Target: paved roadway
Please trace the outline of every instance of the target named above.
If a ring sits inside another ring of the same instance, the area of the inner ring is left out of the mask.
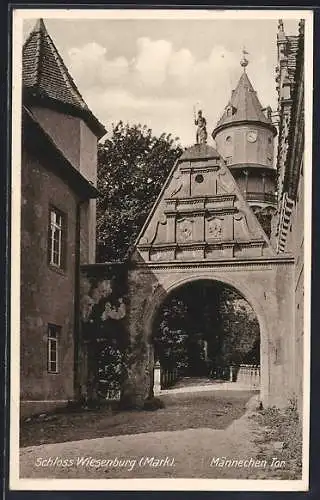
[[[252,468],[218,467],[216,458],[225,457],[235,459],[254,459],[258,452],[254,439],[253,425],[250,415],[257,404],[257,395],[248,400],[246,412],[227,427],[220,429],[208,428],[207,424],[202,426],[200,421],[198,428],[186,428],[183,424],[183,414],[179,416],[179,420],[176,424],[176,430],[111,436],[92,439],[27,447],[20,450],[20,478],[54,478],[58,479],[75,478],[91,479],[128,478],[234,478],[254,478],[262,472]],[[188,418],[188,406],[194,396],[189,393],[180,396],[185,405],[184,418]],[[153,419],[159,412],[149,412]],[[200,417],[202,409],[200,403],[198,407]]]

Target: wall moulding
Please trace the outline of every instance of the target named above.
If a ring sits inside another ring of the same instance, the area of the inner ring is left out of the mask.
[[[285,266],[292,267],[294,264],[294,259],[291,257],[287,257],[282,259],[259,258],[247,260],[239,259],[229,260],[209,261],[203,262],[189,261],[181,262],[175,261],[158,263],[160,262],[138,262],[130,269],[139,269],[162,270],[167,271],[168,269],[173,270],[205,269],[209,269],[213,270],[217,269],[221,270],[221,269],[238,271],[259,270],[265,271],[267,269],[271,271],[274,266]]]

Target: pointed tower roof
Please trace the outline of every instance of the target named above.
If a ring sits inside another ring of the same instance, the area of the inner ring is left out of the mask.
[[[262,106],[252,85],[245,69],[249,61],[243,58],[240,63],[243,68],[243,72],[240,78],[236,89],[232,91],[232,94],[228,104],[225,109],[224,112],[212,134],[214,138],[220,130],[233,124],[241,122],[251,122],[263,124],[271,128],[276,135],[276,129],[272,124],[271,119],[264,114]]]
[[[43,20],[39,19],[26,41],[23,47],[22,64],[22,74],[24,97],[55,108],[64,110],[69,113],[82,117],[98,138],[102,137],[106,132],[105,128],[93,114],[88,107],[68,71],[55,45],[47,31]]]

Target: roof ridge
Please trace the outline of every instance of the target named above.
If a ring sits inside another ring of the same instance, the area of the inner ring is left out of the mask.
[[[36,48],[34,65],[34,69],[33,73],[31,77],[34,81],[33,85],[37,85],[39,82],[39,78],[40,70],[39,72],[40,64],[41,41],[40,25],[39,23],[41,19],[41,17],[37,22],[33,29],[30,32],[25,42],[24,42],[22,51],[24,55],[30,43],[32,38],[36,35],[37,35],[35,39],[36,41]]]
[[[82,105],[84,109],[89,109],[73,79],[66,66],[61,55],[60,54],[51,37],[46,29],[44,24],[45,31],[45,35],[48,39],[49,43],[53,49],[53,55],[58,65],[61,72],[62,77],[69,89],[76,98],[78,97],[82,101]]]
[[[68,70],[59,51],[58,50],[53,40],[47,30],[43,19],[39,19],[39,25],[40,33],[42,33],[42,37],[46,38],[49,45],[51,49],[53,57],[57,63],[59,69],[62,77],[64,81],[68,88],[76,99],[80,99],[80,103],[82,108],[87,109],[88,107],[84,100]],[[41,41],[41,35],[40,38]]]

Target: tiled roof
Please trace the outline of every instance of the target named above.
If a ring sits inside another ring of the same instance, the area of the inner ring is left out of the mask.
[[[235,90],[233,90],[229,102],[213,133],[213,137],[215,137],[217,130],[224,126],[238,122],[247,121],[260,122],[272,126],[271,120],[264,113],[256,93],[251,83],[245,70],[244,70],[240,78],[237,86]]]
[[[25,95],[40,99],[44,102],[49,100],[51,105],[59,107],[63,104],[77,113],[87,121],[88,125],[98,137],[102,137],[106,132],[103,126],[91,112],[77,88],[51,38],[46,29],[44,22],[41,18],[36,24],[26,41],[23,47],[22,69],[23,85]]]

